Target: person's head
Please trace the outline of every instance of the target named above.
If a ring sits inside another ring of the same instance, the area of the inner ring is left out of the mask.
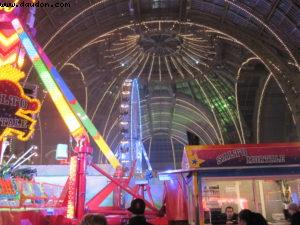
[[[105,217],[105,216],[97,214],[88,214],[86,215],[85,215],[79,224],[80,225],[107,225],[107,221]]]
[[[146,208],[145,203],[143,199],[134,199],[131,203],[130,209],[129,207],[128,209],[129,211],[136,215],[140,215],[144,214],[145,208],[145,206]]]
[[[299,208],[297,204],[295,203],[291,203],[290,205],[289,203],[288,210],[289,214],[293,215],[294,214],[299,211]]]
[[[251,218],[253,215],[253,214],[250,210],[246,209],[242,210],[241,210],[238,216],[238,224],[241,225],[251,225]]]
[[[254,221],[255,223],[253,224],[262,225],[268,225],[268,224],[265,218],[259,213],[254,213]]]
[[[239,213],[238,218],[239,225],[268,225],[267,221],[266,220],[260,213],[256,213],[251,211],[247,209],[244,209]]]
[[[234,214],[234,210],[232,206],[227,206],[225,210],[225,215],[226,213],[227,218],[232,218]]]

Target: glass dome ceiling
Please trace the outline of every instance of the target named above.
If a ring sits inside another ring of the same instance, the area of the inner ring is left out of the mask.
[[[133,1],[124,0],[112,1],[94,1],[78,0],[73,7],[66,11],[51,9],[37,11],[37,38],[87,112],[113,150],[120,141],[118,122],[121,84],[125,79],[139,77],[142,97],[143,123],[145,143],[152,159],[157,165],[156,169],[162,168],[163,164],[175,167],[180,162],[183,145],[187,143],[186,130],[194,133],[200,137],[201,144],[221,143],[235,143],[291,140],[298,135],[300,118],[297,108],[299,97],[299,56],[300,32],[297,23],[299,16],[299,4],[294,1],[272,1],[262,0],[256,1],[206,0],[189,0],[185,1],[169,0],[151,1],[147,0]],[[68,136],[57,114],[51,107],[51,103],[46,96],[45,104],[48,110],[42,111],[39,119],[44,124],[36,138],[44,152],[54,149],[57,142],[66,142]],[[94,160],[104,162],[103,156],[95,154]],[[29,68],[29,80],[34,80],[33,74]],[[281,113],[274,115],[280,107]],[[164,157],[158,156],[164,151]],[[285,130],[279,127],[286,126]]]

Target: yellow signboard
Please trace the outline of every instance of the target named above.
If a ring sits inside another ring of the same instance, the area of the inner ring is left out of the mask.
[[[16,135],[19,140],[24,141],[29,139],[33,133],[36,122],[32,117],[32,115],[38,113],[40,110],[40,103],[38,99],[34,99],[26,96],[22,87],[19,82],[25,75],[23,72],[17,69],[10,65],[0,66],[0,142],[4,137]]]

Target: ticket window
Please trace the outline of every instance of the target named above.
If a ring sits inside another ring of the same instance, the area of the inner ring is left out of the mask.
[[[299,203],[300,189],[300,179],[289,179],[285,180],[269,179],[263,179],[259,180],[255,179],[244,179],[236,180],[234,179],[224,180],[208,178],[209,179],[202,179],[202,204],[204,212],[204,224],[219,224],[220,221],[227,206],[232,206],[237,214],[241,209],[249,209],[261,213],[267,220],[276,224],[285,224],[285,218],[284,220],[283,210],[285,207],[284,203],[285,199],[292,199],[293,202]],[[282,194],[284,189],[290,193]]]

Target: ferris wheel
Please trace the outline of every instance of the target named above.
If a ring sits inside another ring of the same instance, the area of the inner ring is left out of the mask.
[[[122,85],[120,112],[120,128],[122,139],[118,147],[117,151],[117,155],[123,168],[124,168],[125,176],[129,174],[130,169],[135,165],[135,177],[143,177],[144,173],[143,166],[143,158],[147,165],[147,169],[146,173],[152,174],[152,168],[150,163],[142,141],[142,134],[141,111],[140,103],[139,86],[137,79],[132,80],[127,78]]]

